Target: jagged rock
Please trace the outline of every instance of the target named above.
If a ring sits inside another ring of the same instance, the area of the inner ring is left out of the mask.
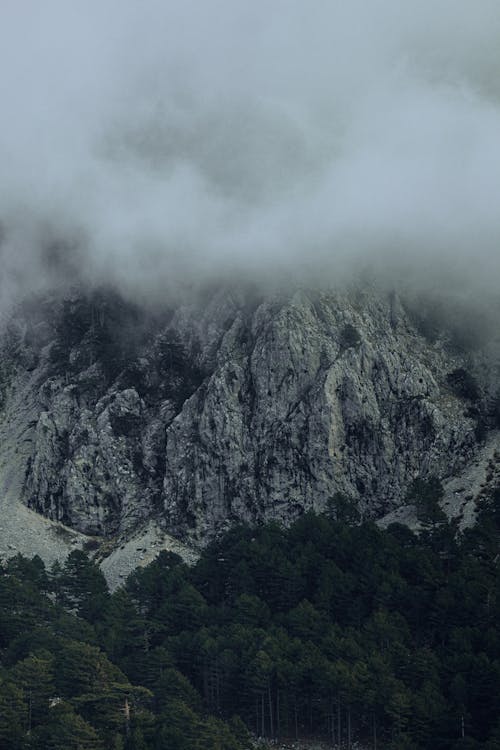
[[[108,293],[75,294],[19,309],[3,336],[0,429],[4,435],[22,432],[29,441],[19,493],[27,506],[82,533],[109,537],[130,532],[153,519],[172,535],[202,545],[229,525],[241,521],[256,523],[273,518],[287,524],[310,507],[321,511],[337,491],[357,500],[362,513],[376,518],[400,506],[414,477],[437,475],[447,482],[466,470],[480,449],[479,428],[488,431],[498,383],[484,364],[476,367],[469,356],[447,347],[444,338],[426,339],[397,295],[368,288],[344,293],[295,291],[289,294],[259,295],[242,290],[219,290],[162,314],[145,312]],[[22,388],[29,396],[31,410],[17,412],[13,405]]]
[[[179,533],[189,528],[201,540],[228,522],[243,520],[253,522],[270,519],[287,522],[308,508],[321,509],[337,490],[358,499],[363,510],[376,515],[403,501],[408,485],[418,475],[450,476],[460,470],[475,452],[475,421],[464,413],[464,404],[449,391],[442,375],[455,364],[440,348],[432,349],[416,334],[401,307],[396,318],[393,304],[374,293],[358,306],[349,298],[323,294],[314,299],[301,292],[289,299],[259,305],[249,320],[238,312],[220,339],[216,367],[202,390],[194,394],[167,430],[166,463],[163,497],[166,522]]]

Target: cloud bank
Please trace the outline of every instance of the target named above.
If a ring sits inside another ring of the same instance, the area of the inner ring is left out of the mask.
[[[498,291],[500,240],[500,7],[498,0],[301,0],[75,0],[3,0],[0,10],[0,227],[1,293],[5,296],[64,275],[114,283],[124,288],[158,295],[175,284],[217,279],[225,275],[260,278],[287,273],[300,278],[337,278],[362,266],[377,265],[432,280],[441,269],[451,270],[472,286]]]

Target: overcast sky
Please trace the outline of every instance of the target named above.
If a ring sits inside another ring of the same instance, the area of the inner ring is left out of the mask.
[[[87,276],[152,291],[182,280],[212,279],[229,272],[263,278],[271,272],[336,277],[371,262],[386,267],[410,264],[416,276],[432,278],[437,266],[456,266],[472,284],[498,288],[500,233],[500,5],[498,0],[96,0],[2,0],[0,7],[0,179],[1,267],[3,292],[39,283],[57,251]]]

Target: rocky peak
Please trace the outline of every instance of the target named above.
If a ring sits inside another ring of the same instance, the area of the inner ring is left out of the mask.
[[[0,378],[2,448],[4,454],[21,433],[29,446],[19,464],[18,499],[34,511],[79,532],[109,539],[130,534],[153,520],[164,531],[195,544],[203,544],[227,526],[244,520],[255,524],[272,518],[286,524],[308,509],[321,510],[338,491],[355,500],[363,514],[377,518],[402,505],[413,478],[436,475],[447,483],[466,471],[498,425],[497,373],[490,359],[452,347],[444,334],[428,335],[416,313],[396,295],[368,287],[343,293],[298,291],[264,295],[222,288],[171,309],[146,311],[109,292],[73,293],[34,301],[19,308],[3,332]],[[20,393],[31,409],[15,409]]]

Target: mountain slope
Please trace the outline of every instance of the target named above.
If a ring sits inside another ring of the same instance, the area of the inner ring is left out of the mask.
[[[169,310],[148,312],[108,291],[65,293],[21,305],[2,333],[2,410],[0,414],[0,493],[4,503],[22,503],[55,523],[94,538],[112,540],[110,550],[150,526],[194,546],[203,545],[222,530],[239,521],[255,523],[273,519],[287,524],[308,508],[321,510],[337,491],[356,500],[363,514],[377,518],[401,506],[414,477],[436,475],[459,490],[461,472],[470,472],[476,457],[491,461],[497,448],[494,368],[480,351],[473,356],[450,346],[444,334],[431,337],[396,296],[368,287],[344,293],[295,291],[289,294],[260,295],[250,291],[218,289]],[[459,512],[458,504],[448,503],[451,515]]]

